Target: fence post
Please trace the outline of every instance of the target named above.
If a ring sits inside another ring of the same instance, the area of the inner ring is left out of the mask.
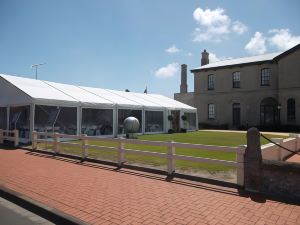
[[[33,131],[32,134],[32,150],[36,150],[37,148],[37,142],[38,136],[36,131]]]
[[[88,144],[88,140],[86,139],[87,135],[87,134],[83,134],[81,135],[82,143],[82,160],[83,162],[88,155],[87,151],[87,147],[86,145]]]
[[[14,147],[17,147],[19,144],[19,134],[18,130],[14,130],[13,133],[14,131]]]
[[[262,157],[261,148],[260,137],[260,133],[258,129],[254,127],[251,127],[247,132],[247,147],[245,151],[244,166],[244,185],[246,190],[250,191],[259,192],[262,188],[263,178]]]
[[[239,167],[237,169],[237,184],[241,186],[244,186],[244,153],[238,152],[237,151],[236,160],[239,165]]]
[[[60,148],[58,147],[60,147],[59,142],[60,142],[60,138],[59,133],[54,133],[53,136],[53,150],[55,154],[58,154],[60,152]]]
[[[124,164],[125,159],[124,154],[125,154],[124,149],[124,141],[123,143],[122,138],[119,138],[118,154],[118,166],[122,166],[123,162]]]
[[[4,133],[2,129],[0,129],[0,144],[3,144],[4,138]]]
[[[175,161],[173,157],[175,153],[175,150],[174,141],[171,141],[169,146],[168,149],[167,156],[168,154],[168,175],[172,175],[175,171]]]

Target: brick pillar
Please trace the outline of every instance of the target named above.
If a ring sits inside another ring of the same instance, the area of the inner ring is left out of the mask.
[[[188,90],[187,85],[187,66],[186,64],[182,64],[181,67],[181,82],[180,89],[180,93],[187,93],[187,88]]]
[[[260,133],[258,129],[254,127],[251,127],[247,132],[247,147],[245,151],[244,166],[244,172],[245,190],[258,192],[261,190],[262,186],[263,173],[262,166],[262,158],[260,140]]]

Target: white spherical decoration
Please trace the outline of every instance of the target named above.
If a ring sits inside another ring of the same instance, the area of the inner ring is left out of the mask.
[[[124,122],[125,133],[138,133],[140,125],[139,120],[137,118],[133,117],[129,117],[125,119]]]

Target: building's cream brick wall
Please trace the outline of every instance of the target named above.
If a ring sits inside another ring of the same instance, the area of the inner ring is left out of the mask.
[[[294,125],[296,124],[300,125],[300,48],[294,52],[287,55],[278,61],[279,87],[278,93],[279,97],[279,101],[281,105],[281,120],[283,124],[290,124]],[[292,122],[287,121],[287,100],[294,97],[296,105],[296,121]]]
[[[181,102],[193,107],[195,107],[194,98],[194,92],[190,92],[188,93],[175,93],[174,95],[174,99]]]
[[[174,95],[175,99],[198,108],[198,119],[199,123],[204,123],[214,125],[227,125],[232,128],[232,103],[241,103],[241,125],[246,126],[251,126],[260,125],[260,104],[263,99],[271,97],[278,101],[280,108],[280,116],[281,124],[285,124],[300,125],[300,48],[270,63],[259,63],[248,65],[244,65],[232,66],[227,68],[211,69],[204,71],[194,73],[194,93],[182,94],[178,93]],[[294,98],[296,102],[296,122],[287,122],[287,99]],[[261,86],[261,70],[264,68],[271,68],[271,75],[270,86]],[[240,88],[233,88],[232,79],[232,74],[237,71],[240,71]],[[208,104],[215,104],[215,111],[216,113],[215,120],[208,120]],[[215,78],[215,90],[208,90],[208,75],[214,74]]]

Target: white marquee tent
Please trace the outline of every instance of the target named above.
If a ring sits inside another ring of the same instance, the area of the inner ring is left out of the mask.
[[[40,131],[55,132],[71,134],[86,134],[90,136],[98,136],[102,135],[115,136],[123,134],[123,120],[129,116],[135,116],[140,122],[140,133],[161,133],[166,132],[170,129],[178,131],[182,128],[189,130],[197,130],[197,109],[161,95],[153,94],[146,94],[120,91],[64,84],[26,78],[8,75],[0,74],[0,129],[18,129],[20,132],[20,137],[23,142],[28,142],[31,138],[30,133],[34,130]],[[184,114],[187,119],[186,121],[181,120]],[[172,114],[172,121],[167,120]]]

